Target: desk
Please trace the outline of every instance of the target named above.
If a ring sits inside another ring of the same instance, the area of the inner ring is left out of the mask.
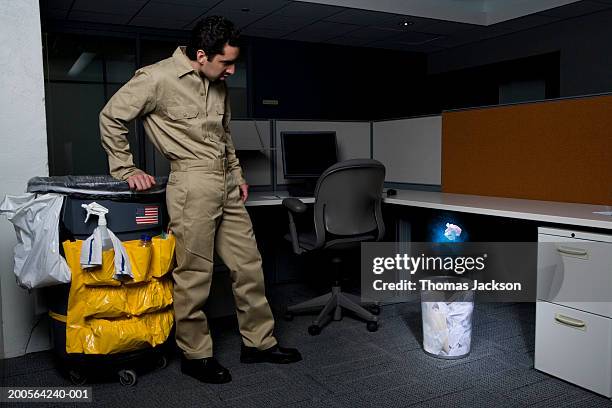
[[[612,230],[612,216],[597,214],[593,212],[612,211],[612,206],[581,204],[507,198],[457,194],[410,190],[397,190],[397,195],[383,198],[383,203],[395,205],[451,211],[511,218],[515,219],[568,225],[572,226]],[[290,196],[285,192],[252,192],[246,204],[247,207],[281,205],[283,199]],[[301,198],[307,204],[315,202],[313,197]]]
[[[536,315],[536,335],[535,368],[609,397],[612,396],[612,352],[609,347],[609,341],[612,328],[612,317],[582,311],[546,300],[538,300]],[[519,229],[520,240],[530,241],[531,237],[529,231],[533,231],[535,239],[535,226],[552,224],[590,230],[597,229],[608,235],[612,228],[612,216],[595,213],[612,211],[612,206],[593,205],[456,194],[408,190],[398,190],[396,195],[383,198],[384,203],[393,206],[396,213],[402,214],[405,206],[407,211],[427,209],[506,218],[524,221],[530,227]],[[246,206],[260,206],[281,205],[284,193],[253,193]],[[560,314],[578,317],[590,329],[583,332],[560,326],[556,320]],[[581,276],[587,273],[593,273],[593,268],[583,267],[577,272]],[[314,197],[302,199],[306,203],[314,203]],[[491,237],[500,235],[493,227]],[[609,265],[609,261],[605,260],[602,264]],[[395,241],[401,241],[401,237],[396,237]],[[604,269],[603,274],[607,273],[610,269]]]
[[[429,241],[424,237],[411,235],[411,226],[400,220],[404,214],[409,215],[411,209],[425,209],[456,212],[478,216],[500,217],[529,223],[529,227],[512,229],[512,235],[500,236],[493,228],[491,234],[479,234],[473,237],[480,241],[513,241],[528,242],[537,240],[537,226],[543,225],[584,229],[596,229],[604,233],[612,231],[612,216],[597,214],[593,212],[611,211],[612,207],[608,206],[531,200],[410,190],[398,190],[396,195],[382,198],[384,203],[393,207],[393,211],[384,211],[385,216],[391,213],[397,214],[396,229],[387,228],[389,234],[384,239],[388,241]],[[276,192],[252,192],[246,204],[248,208],[258,212],[257,207],[261,207],[271,209],[275,206],[281,206],[283,198],[290,197],[286,191]],[[292,272],[292,258],[286,257],[281,264],[277,265],[268,272],[274,282],[293,280],[300,274]],[[283,215],[279,224],[275,223],[279,240],[274,247],[278,247],[287,227],[286,219]],[[301,200],[308,204],[314,203],[314,197],[306,197]],[[270,235],[269,224],[259,229]],[[421,225],[415,229],[424,230],[425,226]],[[282,234],[278,229],[283,228]]]
[[[284,198],[288,198],[291,196],[286,192],[280,191],[282,192],[250,192],[249,197],[244,206],[250,207],[265,206],[270,206],[281,205]],[[305,203],[310,204],[315,202],[314,197],[301,197],[300,199]]]

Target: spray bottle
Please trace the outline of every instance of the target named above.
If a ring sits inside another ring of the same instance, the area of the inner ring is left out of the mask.
[[[108,232],[106,219],[105,217],[109,210],[103,206],[95,202],[91,202],[90,204],[82,204],[81,206],[87,211],[87,215],[84,222],[87,223],[90,215],[94,215],[98,216],[98,227],[100,231],[101,235],[102,243],[102,249],[103,251],[114,248],[113,247],[112,241]]]

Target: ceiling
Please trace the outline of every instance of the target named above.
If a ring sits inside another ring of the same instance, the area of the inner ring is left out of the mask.
[[[188,30],[202,17],[218,14],[226,16],[242,28],[243,34],[248,36],[354,46],[380,48],[430,53],[584,15],[612,9],[612,0],[398,0],[320,0],[314,1],[268,0],[41,0],[41,13],[44,19],[58,21],[74,21],[166,29]]]

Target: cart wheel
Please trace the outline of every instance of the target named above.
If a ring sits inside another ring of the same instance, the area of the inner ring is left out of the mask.
[[[321,332],[321,327],[317,325],[312,325],[308,327],[308,333],[313,336],[319,335]]]
[[[131,370],[121,370],[118,372],[119,378],[119,382],[124,386],[134,386],[137,380],[137,375],[135,371]]]
[[[82,374],[79,372],[73,369],[71,369],[68,373],[70,379],[73,384],[79,386],[84,385],[87,381],[87,377]]]
[[[369,307],[368,306],[369,311],[374,315],[379,315],[381,311],[381,309],[379,305],[373,305]]]
[[[284,319],[287,321],[291,321],[295,318],[294,317],[293,313],[289,312],[286,312],[284,315]]]
[[[163,355],[159,357],[157,361],[156,366],[158,369],[162,369],[166,368],[168,364],[168,360],[166,356],[164,355]]]
[[[367,322],[367,330],[371,332],[375,332],[377,331],[379,326],[378,327],[378,322],[374,321],[370,321],[372,322]]]

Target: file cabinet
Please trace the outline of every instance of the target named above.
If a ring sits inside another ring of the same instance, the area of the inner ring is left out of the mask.
[[[612,236],[607,235],[549,228],[538,228],[538,301],[536,307],[536,331],[535,368],[557,377],[612,398]]]

